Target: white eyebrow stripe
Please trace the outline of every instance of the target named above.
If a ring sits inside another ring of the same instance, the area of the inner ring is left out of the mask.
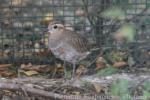
[[[64,25],[60,24],[53,24],[59,26],[64,27]]]

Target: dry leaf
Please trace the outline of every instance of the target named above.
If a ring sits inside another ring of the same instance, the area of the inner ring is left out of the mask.
[[[3,67],[7,68],[5,67],[11,67],[13,65],[11,64],[0,64],[0,68],[5,68]]]
[[[5,67],[0,67],[0,71],[8,70],[8,67],[4,68]]]
[[[4,70],[6,71],[0,71],[0,76],[7,77],[14,76],[16,74],[14,72],[8,71]]]
[[[61,64],[60,63],[56,64],[56,67],[54,69],[55,71],[60,72],[64,72],[64,66]]]
[[[29,64],[21,64],[21,69],[30,68],[32,67],[32,63],[27,63]]]
[[[112,65],[117,68],[123,67],[127,65],[127,63],[123,61],[119,61],[121,62],[116,62]]]
[[[104,68],[106,66],[105,59],[103,57],[99,57],[96,61],[96,69],[94,70],[98,70]]]
[[[76,74],[78,78],[83,74],[85,74],[87,72],[87,68],[83,65],[80,65],[76,71]]]
[[[30,76],[38,74],[38,72],[36,71],[25,71],[27,72],[23,72],[28,76]]]
[[[32,67],[32,63],[28,63],[27,66],[28,67]]]
[[[21,68],[25,68],[27,66],[25,64],[21,64]]]
[[[80,92],[76,91],[72,92],[74,95],[80,95]]]
[[[40,49],[40,51],[38,52],[34,52],[34,55],[40,57],[44,57],[48,55],[51,55],[52,54],[50,50],[44,49]]]
[[[55,65],[57,66],[55,67],[59,68],[63,68],[62,64],[59,63]]]
[[[45,73],[46,72],[50,72],[51,71],[53,66],[42,65],[39,65],[34,67],[36,69],[34,70],[42,73],[43,71]]]
[[[29,65],[22,64],[21,66],[21,70],[29,71],[33,70],[31,71],[44,72],[48,72],[52,71],[52,66],[42,65],[37,65],[27,64]],[[31,67],[31,65],[32,65],[32,66]]]
[[[8,90],[3,90],[3,92],[8,93],[6,94],[11,93],[13,92]]]
[[[93,85],[95,89],[96,92],[99,93],[104,90],[104,86],[102,86],[102,85],[97,83],[93,83]]]

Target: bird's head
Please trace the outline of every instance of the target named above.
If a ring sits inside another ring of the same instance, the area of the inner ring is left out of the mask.
[[[65,25],[64,27],[63,23],[55,21],[51,22],[50,22],[48,26],[48,32],[51,34],[56,34],[61,32],[65,29]]]

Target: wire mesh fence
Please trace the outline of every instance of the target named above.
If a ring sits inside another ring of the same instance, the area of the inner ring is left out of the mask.
[[[125,13],[127,20],[124,22],[134,23],[136,30],[136,38],[134,42],[129,43],[125,44],[121,44],[121,48],[131,47],[132,53],[139,62],[141,62],[141,58],[136,58],[143,54],[136,50],[140,47],[140,50],[144,50],[149,51],[150,49],[150,34],[149,30],[150,24],[150,20],[149,16],[150,12],[150,0],[1,0],[0,3],[0,59],[0,63],[32,62],[35,63],[51,63],[53,59],[52,55],[48,49],[48,41],[47,34],[42,34],[47,27],[48,23],[52,20],[64,20],[66,28],[71,29],[69,30],[74,30],[88,38],[92,43],[96,43],[100,47],[118,47],[117,43],[113,40],[112,35],[122,24],[122,22],[115,21],[109,20],[111,19],[106,19],[101,16],[101,13],[106,9],[113,6],[121,8]],[[148,56],[143,62],[143,64],[145,60],[150,61]]]

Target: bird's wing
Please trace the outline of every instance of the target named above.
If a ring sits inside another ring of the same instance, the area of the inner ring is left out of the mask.
[[[89,51],[90,47],[90,46],[87,39],[80,35],[72,31],[68,31],[70,30],[66,31],[67,37],[66,36],[67,40],[67,41],[74,49],[78,50],[76,51],[83,53],[81,52],[85,52]]]

